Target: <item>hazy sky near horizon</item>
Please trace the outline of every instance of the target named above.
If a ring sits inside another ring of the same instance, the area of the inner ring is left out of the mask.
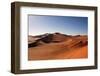
[[[29,21],[28,19],[29,23],[28,21],[29,29],[28,28],[29,32],[29,35],[34,35],[32,36],[37,35],[39,35],[47,33],[52,33],[59,32],[64,34],[73,35],[87,35],[88,31],[88,18],[86,17],[77,17],[71,16],[73,17],[69,16],[50,16],[36,15],[29,15],[28,17]]]

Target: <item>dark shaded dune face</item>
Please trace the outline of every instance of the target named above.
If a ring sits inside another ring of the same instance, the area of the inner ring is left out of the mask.
[[[48,43],[52,42],[53,36],[54,35],[50,34],[49,35],[42,37],[40,40],[46,43]]]

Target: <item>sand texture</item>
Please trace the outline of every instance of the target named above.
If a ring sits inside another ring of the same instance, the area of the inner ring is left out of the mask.
[[[87,58],[88,56],[88,41],[87,41],[88,39],[86,35],[77,35],[75,36],[67,35],[59,33],[53,33],[51,34],[47,33],[43,35],[33,36],[29,36],[28,39],[28,60],[45,60],[60,59],[72,59]]]

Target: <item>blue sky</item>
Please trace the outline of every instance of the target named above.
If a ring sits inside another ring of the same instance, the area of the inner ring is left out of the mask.
[[[59,32],[64,34],[73,35],[87,35],[88,31],[88,18],[86,17],[77,17],[71,16],[73,17],[69,16],[50,16],[36,15],[29,15],[28,17],[29,21],[28,19],[29,23],[28,21],[29,27],[28,31],[29,29],[29,35],[34,35],[32,36],[37,35],[48,33],[52,33]]]

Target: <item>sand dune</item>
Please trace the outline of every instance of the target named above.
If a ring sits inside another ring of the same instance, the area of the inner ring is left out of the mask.
[[[31,40],[29,40],[28,57],[29,60],[41,60],[56,59],[68,59],[83,58],[87,58],[88,56],[88,51],[87,47],[88,45],[87,36],[82,36],[78,35],[76,36],[66,35],[58,33],[53,33],[55,34],[46,34],[38,36],[32,37],[31,35]]]

